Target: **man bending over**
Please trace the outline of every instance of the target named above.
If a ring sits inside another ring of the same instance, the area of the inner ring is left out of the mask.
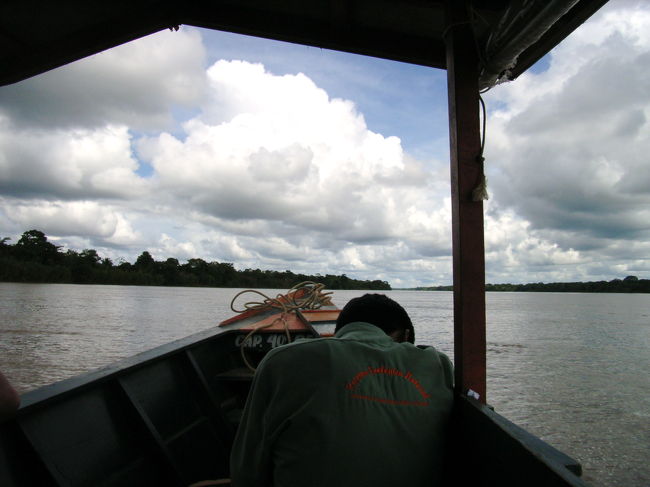
[[[422,349],[414,346],[414,329],[408,314],[399,304],[384,295],[368,294],[349,302],[339,314],[334,338],[306,339],[273,350],[264,358],[256,372],[231,454],[231,477],[233,487],[378,487],[389,486],[430,487],[438,484],[441,476],[446,431],[453,400],[453,371],[449,358],[431,347]]]

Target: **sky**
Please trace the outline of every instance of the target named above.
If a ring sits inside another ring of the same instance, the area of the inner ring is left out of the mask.
[[[0,89],[0,236],[15,242],[25,230],[39,229],[64,249],[92,249],[116,262],[133,261],[146,249],[156,260],[201,258],[207,261],[232,262],[237,269],[255,268],[315,274],[343,274],[360,279],[385,279],[395,288],[450,284],[452,280],[448,126],[445,71],[401,63],[183,26],[178,32],[164,31]],[[513,283],[608,280],[632,275],[650,279],[650,4],[645,1],[613,0],[530,70],[513,82],[501,84],[483,95],[488,109],[485,156],[489,198],[485,205],[486,283]]]

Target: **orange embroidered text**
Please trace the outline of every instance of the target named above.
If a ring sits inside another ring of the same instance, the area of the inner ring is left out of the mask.
[[[345,386],[350,391],[354,390],[363,379],[369,375],[379,375],[379,374],[399,377],[410,382],[424,399],[428,399],[430,396],[424,389],[417,379],[413,376],[411,372],[405,372],[396,369],[383,366],[375,367],[369,366],[368,368],[357,373]]]

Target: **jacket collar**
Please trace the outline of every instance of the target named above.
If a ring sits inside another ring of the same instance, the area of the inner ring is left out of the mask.
[[[388,346],[395,343],[385,332],[376,326],[366,322],[353,322],[347,324],[340,329],[335,335],[336,338],[352,340],[381,345]]]

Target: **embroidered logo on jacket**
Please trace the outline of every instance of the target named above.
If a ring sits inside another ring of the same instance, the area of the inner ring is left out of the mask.
[[[373,401],[387,404],[405,406],[426,406],[430,404],[427,400],[431,397],[424,389],[418,380],[413,376],[411,372],[404,372],[400,370],[383,366],[376,367],[368,366],[368,368],[357,373],[344,387],[348,390],[353,398],[357,399]],[[392,376],[399,380],[404,380],[410,383],[422,399],[418,401],[406,400],[397,398],[379,397],[362,394],[358,392],[358,386],[364,379],[372,375],[383,375]]]

